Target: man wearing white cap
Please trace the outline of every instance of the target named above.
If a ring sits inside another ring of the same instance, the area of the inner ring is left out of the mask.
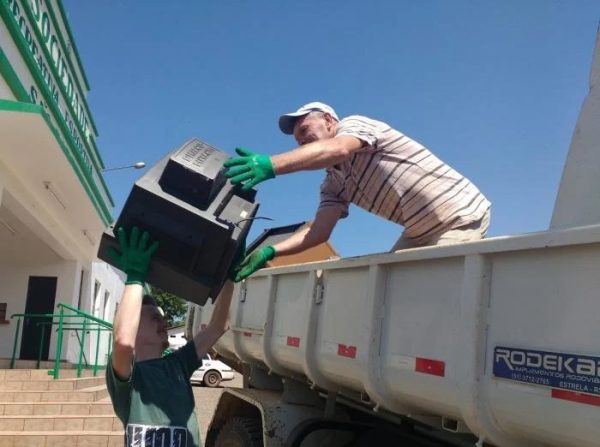
[[[276,176],[304,170],[326,169],[327,174],[321,186],[320,204],[313,222],[303,231],[275,244],[255,251],[240,264],[235,280],[240,281],[261,268],[276,255],[287,255],[300,252],[327,240],[339,219],[347,217],[349,204],[353,203],[368,211],[404,226],[404,232],[391,250],[396,250],[432,245],[445,245],[480,239],[488,232],[491,204],[471,182],[443,162],[422,145],[385,123],[362,116],[352,115],[340,120],[332,107],[319,102],[312,102],[301,107],[295,112],[282,115],[278,121],[282,133],[294,135],[299,147],[291,151],[272,156],[256,154],[241,148],[235,149],[239,156],[225,162],[226,174],[234,184],[242,184],[245,190]]]

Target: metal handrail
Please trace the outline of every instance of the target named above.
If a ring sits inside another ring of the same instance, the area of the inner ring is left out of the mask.
[[[99,345],[99,333],[108,331],[112,333],[112,329],[102,326],[98,323],[94,322],[84,326],[83,324],[71,323],[63,324],[63,331],[73,330],[76,332],[81,349],[83,349],[83,344],[79,338],[78,331],[81,330],[98,330],[97,338],[96,355],[98,355]],[[38,370],[41,363],[41,359],[45,334],[44,330],[42,329],[40,340],[40,346],[38,350],[38,357],[36,367]],[[35,325],[42,326],[49,326],[58,325],[58,322],[50,321],[48,322],[40,322]],[[94,367],[97,371],[97,356]],[[87,366],[88,364],[84,353],[84,359]],[[69,314],[64,316],[70,316]]]
[[[58,302],[57,307],[61,308],[65,308],[98,323],[105,326],[106,327],[112,329],[112,324],[106,321],[78,309],[72,306],[63,303],[59,303]]]
[[[60,374],[63,337],[64,331],[75,330],[79,341],[80,349],[78,357],[77,372],[77,377],[81,377],[81,372],[83,368],[82,359],[89,368],[89,364],[84,354],[85,346],[85,335],[91,330],[95,330],[97,334],[96,339],[96,344],[95,359],[93,367],[93,375],[96,376],[99,368],[98,359],[101,332],[110,331],[108,347],[109,355],[111,350],[112,328],[112,324],[67,304],[59,303],[57,306],[59,312],[54,314],[28,314],[24,313],[11,315],[11,319],[17,317],[17,322],[13,350],[10,367],[14,368],[16,360],[16,353],[19,337],[19,331],[21,328],[21,319],[31,318],[35,319],[40,318],[51,318],[50,321],[37,322],[36,325],[42,328],[38,352],[37,369],[40,365],[45,333],[44,326],[52,327],[57,324],[57,340],[55,356],[54,368],[48,372],[55,379],[59,378]],[[82,335],[80,339],[78,330],[82,330]],[[65,313],[65,311],[70,311],[74,313]],[[71,319],[77,319],[75,322]]]

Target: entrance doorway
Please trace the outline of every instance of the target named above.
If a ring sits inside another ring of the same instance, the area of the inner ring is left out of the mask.
[[[44,332],[44,341],[41,350],[41,360],[48,360],[48,356],[52,329],[50,325],[38,324],[51,322],[52,317],[45,317],[43,318],[25,318],[23,324],[21,342],[20,359],[33,360],[37,360],[40,347],[40,341],[43,330]],[[57,285],[57,277],[52,277],[30,276],[28,283],[25,314],[53,314],[54,308]]]

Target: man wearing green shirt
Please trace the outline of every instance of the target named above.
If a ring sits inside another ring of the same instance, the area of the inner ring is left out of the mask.
[[[161,311],[151,296],[143,294],[143,286],[152,256],[159,246],[156,242],[148,246],[149,235],[146,231],[142,235],[135,226],[128,235],[121,227],[117,232],[121,252],[114,251],[110,253],[127,276],[125,289],[114,321],[113,332],[113,349],[106,373],[107,386],[115,412],[125,427],[125,447],[152,447],[156,446],[201,447],[193,393],[190,383],[190,376],[202,363],[202,358],[228,328],[228,315],[233,289],[232,283],[227,281],[216,303],[210,323],[182,348],[164,357],[160,356],[168,345],[167,325]]]

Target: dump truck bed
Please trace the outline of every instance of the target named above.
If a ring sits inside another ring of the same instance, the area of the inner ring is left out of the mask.
[[[597,446],[600,433],[600,225],[498,238],[454,246],[422,248],[399,252],[261,270],[236,288],[231,311],[232,328],[215,346],[220,355],[265,368],[280,375],[306,381],[323,390],[336,391],[349,398],[400,415],[439,424],[455,431],[466,430],[496,445]],[[212,305],[206,305],[197,315],[196,324],[208,323]]]

